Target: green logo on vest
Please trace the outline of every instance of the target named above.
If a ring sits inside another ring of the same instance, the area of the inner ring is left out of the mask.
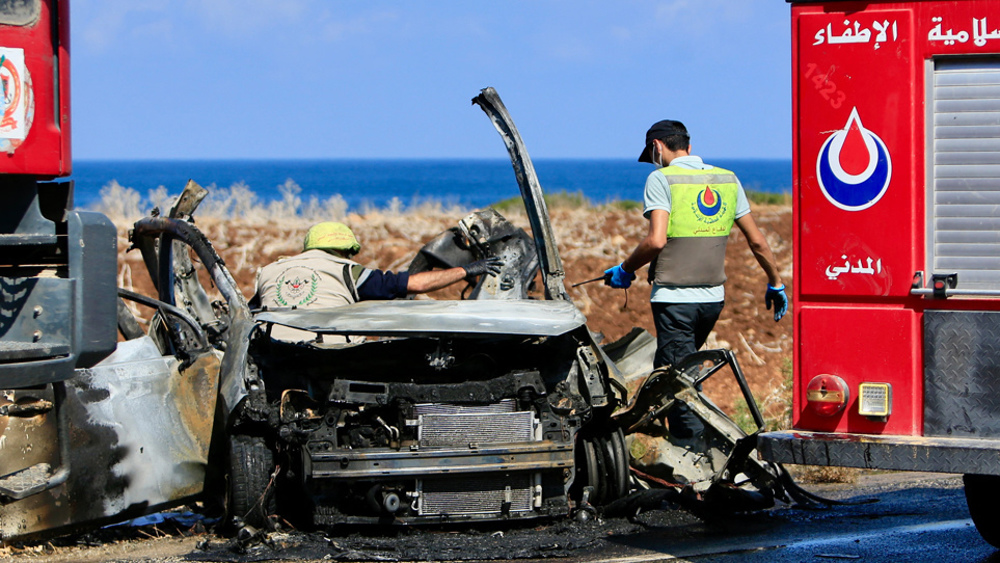
[[[289,269],[282,273],[276,281],[276,300],[282,307],[300,307],[311,303],[316,300],[316,293],[319,281],[319,276],[315,271],[309,268],[298,266]]]

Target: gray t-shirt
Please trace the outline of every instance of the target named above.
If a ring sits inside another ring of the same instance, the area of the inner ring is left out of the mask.
[[[650,301],[654,302],[673,303],[706,303],[723,301],[725,296],[723,285],[708,287],[670,287],[657,284],[653,284]],[[649,174],[645,186],[643,215],[648,218],[653,210],[671,211],[671,192],[665,176],[657,170]],[[676,158],[669,165],[696,170],[705,170],[713,168],[713,166],[705,164],[699,156],[690,155]],[[737,179],[738,190],[735,219],[739,218],[750,213],[750,206],[743,187]]]

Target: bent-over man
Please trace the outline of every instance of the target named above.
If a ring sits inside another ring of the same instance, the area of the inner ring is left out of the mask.
[[[322,222],[311,227],[305,235],[302,253],[264,266],[257,273],[255,297],[251,300],[251,306],[269,308],[331,308],[368,300],[388,300],[442,289],[467,277],[487,274],[494,275],[500,272],[503,261],[495,256],[463,266],[441,270],[432,270],[411,274],[404,272],[397,273],[368,268],[352,260],[362,247],[348,225],[337,222]],[[275,325],[271,333],[272,337],[284,340],[302,340],[314,334]]]

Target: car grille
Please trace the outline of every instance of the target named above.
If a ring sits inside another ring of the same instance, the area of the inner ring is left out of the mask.
[[[423,516],[492,514],[530,512],[532,508],[531,475],[521,474],[519,475],[473,476],[465,478],[436,479],[423,481],[419,484],[420,494],[419,514]]]

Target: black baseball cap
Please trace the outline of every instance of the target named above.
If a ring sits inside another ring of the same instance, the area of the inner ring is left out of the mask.
[[[652,144],[655,139],[663,139],[672,136],[681,136],[688,137],[688,133],[685,126],[681,122],[672,120],[662,120],[652,125],[646,133],[646,145],[638,159],[639,162],[652,163],[651,152]]]

